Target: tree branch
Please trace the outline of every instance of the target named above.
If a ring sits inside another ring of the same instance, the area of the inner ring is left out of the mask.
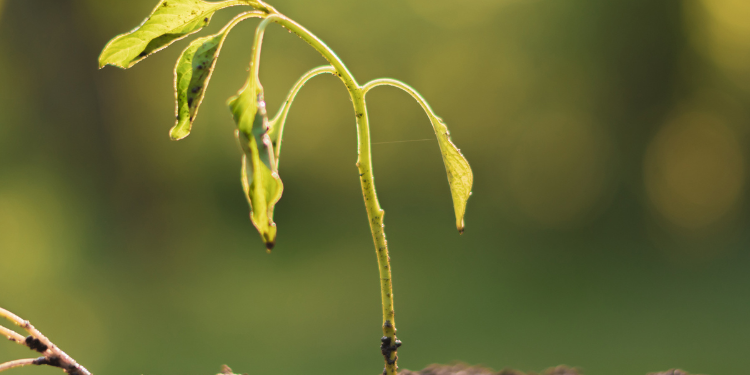
[[[31,364],[38,365],[47,365],[60,368],[70,375],[92,375],[87,369],[80,365],[72,358],[56,346],[45,336],[26,320],[22,319],[16,315],[0,307],[0,317],[4,318],[19,326],[28,332],[29,336],[24,338],[19,334],[4,327],[0,327],[0,332],[11,340],[28,347],[32,350],[42,353],[42,357],[34,359],[24,359],[8,362],[0,365],[0,371],[6,370],[12,368]]]
[[[26,359],[20,359],[0,364],[0,372],[17,367],[20,367],[35,364],[36,359],[34,358],[28,358]]]
[[[25,338],[21,335],[14,331],[2,326],[0,326],[0,334],[1,334],[9,339],[9,340],[25,346]]]

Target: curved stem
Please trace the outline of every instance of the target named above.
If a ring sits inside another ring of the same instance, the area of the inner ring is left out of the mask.
[[[362,86],[363,95],[366,95],[372,88],[385,85],[399,88],[411,95],[422,107],[428,114],[432,116],[436,116],[431,108],[427,102],[417,91],[407,84],[397,80],[388,78],[383,78],[379,79],[376,79],[369,82]]]
[[[362,88],[364,95],[373,88],[382,85],[387,85],[396,87],[405,91],[413,97],[422,107],[425,111],[429,119],[438,140],[446,171],[453,201],[456,218],[456,226],[459,233],[463,233],[464,229],[464,216],[466,208],[466,204],[471,194],[471,190],[473,183],[473,174],[467,160],[452,141],[447,127],[441,118],[437,116],[429,105],[419,93],[410,86],[400,81],[386,78],[374,80],[365,84]]]
[[[276,10],[264,3],[253,0],[227,0],[222,2],[214,3],[214,6],[209,9],[208,12],[213,12],[230,7],[241,5],[248,5],[265,13],[274,12]]]
[[[281,14],[274,14],[274,17],[269,16],[269,19],[279,24],[283,27],[296,34],[302,39],[312,46],[318,52],[335,68],[338,75],[344,82],[352,98],[359,95],[359,86],[353,76],[346,67],[339,57],[321,40],[301,25]]]
[[[36,359],[34,358],[29,358],[25,359],[21,359],[7,362],[0,364],[0,372],[14,368],[19,367],[36,364],[35,363]]]
[[[251,56],[251,62],[250,73],[251,77],[259,77],[259,73],[260,59],[263,39],[265,30],[270,23],[276,18],[280,16],[277,14],[270,14],[260,22],[256,29]]]
[[[227,30],[230,30],[240,22],[250,18],[261,18],[266,17],[267,13],[260,11],[255,10],[253,11],[249,11],[241,13],[236,16],[231,20],[220,30],[218,34],[225,33],[225,39],[228,34]]]
[[[239,5],[248,5],[253,7],[259,10],[261,10],[267,13],[277,13],[276,9],[266,3],[262,1],[254,0],[229,0],[222,3],[219,3],[219,5],[224,5],[222,8],[230,6]],[[223,4],[232,4],[230,5],[225,5]]]
[[[389,253],[385,236],[383,220],[384,212],[381,208],[376,193],[372,168],[370,130],[363,89],[359,85],[341,60],[327,45],[311,32],[294,21],[280,14],[274,14],[266,18],[263,23],[272,21],[295,33],[320,53],[336,69],[336,74],[344,83],[351,97],[356,117],[358,137],[358,160],[356,164],[359,171],[360,180],[365,206],[378,260],[380,278],[383,319],[383,335],[381,349],[385,362],[384,375],[397,375],[397,357],[396,352],[400,343],[396,338],[395,315],[393,305],[392,280]]]
[[[280,151],[282,143],[282,139],[286,118],[292,103],[302,87],[307,81],[316,76],[325,73],[336,74],[336,70],[330,65],[317,67],[309,71],[299,78],[290,91],[285,102],[284,102],[274,118],[269,121],[270,127],[269,135],[272,139],[276,138],[275,145],[275,153],[276,167],[278,170],[280,157]]]

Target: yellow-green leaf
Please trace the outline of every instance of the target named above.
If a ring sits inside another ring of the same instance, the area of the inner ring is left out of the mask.
[[[190,133],[192,125],[204,96],[222,46],[231,28],[239,22],[250,17],[262,17],[264,13],[256,11],[241,13],[227,24],[219,33],[209,36],[196,39],[183,51],[175,67],[175,78],[176,112],[177,118],[176,123],[170,131],[170,137],[174,140],[182,139]]]
[[[175,67],[175,85],[177,121],[170,131],[170,137],[174,140],[182,139],[190,133],[193,122],[205,94],[205,90],[214,68],[224,36],[223,34],[199,38],[192,42],[182,54]]]
[[[468,162],[452,141],[447,127],[440,118],[431,113],[431,110],[428,114],[438,139],[439,144],[446,170],[452,197],[456,219],[456,225],[459,232],[463,234],[464,228],[464,218],[467,202],[470,196],[473,183],[473,174]]]
[[[450,134],[446,125],[433,111],[429,105],[419,93],[410,86],[400,81],[383,77],[382,79],[376,79],[365,84],[362,89],[365,94],[375,87],[385,85],[396,87],[405,91],[409,94],[422,106],[429,118],[437,137],[446,170],[453,201],[456,220],[456,226],[459,232],[463,234],[464,228],[464,217],[468,200],[470,196],[473,183],[473,174],[468,162],[451,140]]]
[[[200,30],[208,24],[215,11],[228,6],[237,5],[236,1],[227,1],[216,3],[207,2],[202,0],[162,0],[143,23],[132,31],[118,36],[111,40],[104,48],[99,57],[99,68],[110,65],[122,68],[129,68],[149,55],[162,49],[174,42]]]
[[[274,158],[273,148],[268,132],[268,121],[262,87],[255,77],[251,77],[242,90],[235,96],[230,99],[228,103],[238,129],[237,134],[243,152],[242,183],[251,210],[250,217],[252,222],[260,234],[269,251],[274,247],[276,236],[276,225],[273,221],[273,213],[275,205],[280,198],[283,190],[283,185],[279,177]]]

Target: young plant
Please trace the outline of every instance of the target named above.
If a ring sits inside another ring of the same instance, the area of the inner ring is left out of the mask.
[[[379,79],[360,85],[335,53],[324,43],[304,27],[280,13],[270,5],[258,0],[231,0],[215,3],[198,0],[162,0],[143,23],[131,32],[117,36],[106,45],[99,58],[99,66],[111,65],[123,68],[128,68],[155,52],[205,27],[216,10],[232,6],[245,5],[255,9],[238,15],[216,34],[196,39],[184,50],[175,67],[176,123],[169,133],[173,140],[182,139],[189,134],[227,34],[240,22],[250,18],[260,18],[252,48],[249,75],[243,87],[228,102],[237,127],[236,133],[242,152],[241,180],[250,209],[250,218],[269,251],[274,247],[276,236],[276,225],[273,220],[274,207],[281,197],[283,186],[278,172],[284,125],[292,102],[303,85],[314,76],[325,73],[336,75],[343,81],[353,102],[358,134],[358,168],[365,205],[376,250],[380,273],[383,314],[383,333],[381,349],[386,364],[385,373],[395,375],[397,371],[397,352],[400,342],[396,337],[390,264],[383,225],[384,212],[381,208],[376,195],[371,160],[369,123],[365,99],[366,93],[374,87],[388,85],[402,89],[414,97],[425,110],[436,133],[444,161],[453,198],[457,227],[460,233],[464,230],[463,218],[467,201],[471,193],[473,178],[469,164],[451,140],[447,127],[435,114],[419,93],[401,81],[390,79]],[[302,76],[289,92],[287,99],[272,119],[268,119],[264,97],[264,90],[259,78],[261,49],[265,30],[270,23],[276,23],[296,34],[322,55],[331,64],[313,69]]]
[[[216,34],[195,39],[181,54],[175,67],[176,122],[169,132],[171,139],[179,140],[189,135],[221,49],[229,33],[239,22],[252,18],[262,19],[256,29],[247,81],[235,96],[229,99],[228,104],[237,127],[236,134],[242,153],[241,181],[250,209],[250,218],[269,251],[273,248],[276,238],[276,225],[273,220],[274,207],[281,197],[283,185],[279,175],[279,162],[285,121],[294,98],[307,81],[320,74],[329,73],[339,77],[346,87],[353,103],[358,135],[358,157],[357,164],[365,206],[378,260],[380,277],[383,320],[381,350],[385,363],[384,375],[397,375],[397,351],[401,343],[396,337],[390,261],[383,223],[384,212],[381,208],[376,193],[372,168],[370,132],[365,96],[372,89],[378,86],[394,86],[407,92],[422,106],[430,120],[437,137],[445,166],[452,195],[458,232],[463,232],[466,203],[471,193],[473,177],[469,164],[459,150],[452,142],[446,126],[417,91],[401,81],[383,78],[360,85],[335,53],[311,32],[261,0],[228,0],[220,2],[208,2],[201,0],[161,0],[146,20],[134,30],[116,37],[105,46],[99,58],[99,68],[110,65],[126,69],[176,41],[199,31],[207,25],[216,11],[233,6],[250,6],[253,10],[239,14]],[[315,68],[304,74],[291,89],[286,100],[273,118],[269,120],[264,99],[264,90],[259,78],[261,49],[265,30],[272,23],[276,23],[296,34],[324,57],[330,65]],[[48,345],[42,336],[31,335]],[[74,374],[66,369],[72,375],[88,375],[86,371]],[[6,330],[10,338],[20,340]],[[15,316],[7,312],[6,317]]]

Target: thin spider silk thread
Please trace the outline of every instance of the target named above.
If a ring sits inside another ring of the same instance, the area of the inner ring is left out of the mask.
[[[423,139],[411,140],[393,141],[379,142],[375,142],[371,143],[372,145],[381,144],[399,143],[414,142],[431,141],[435,140],[431,138],[429,139]]]

